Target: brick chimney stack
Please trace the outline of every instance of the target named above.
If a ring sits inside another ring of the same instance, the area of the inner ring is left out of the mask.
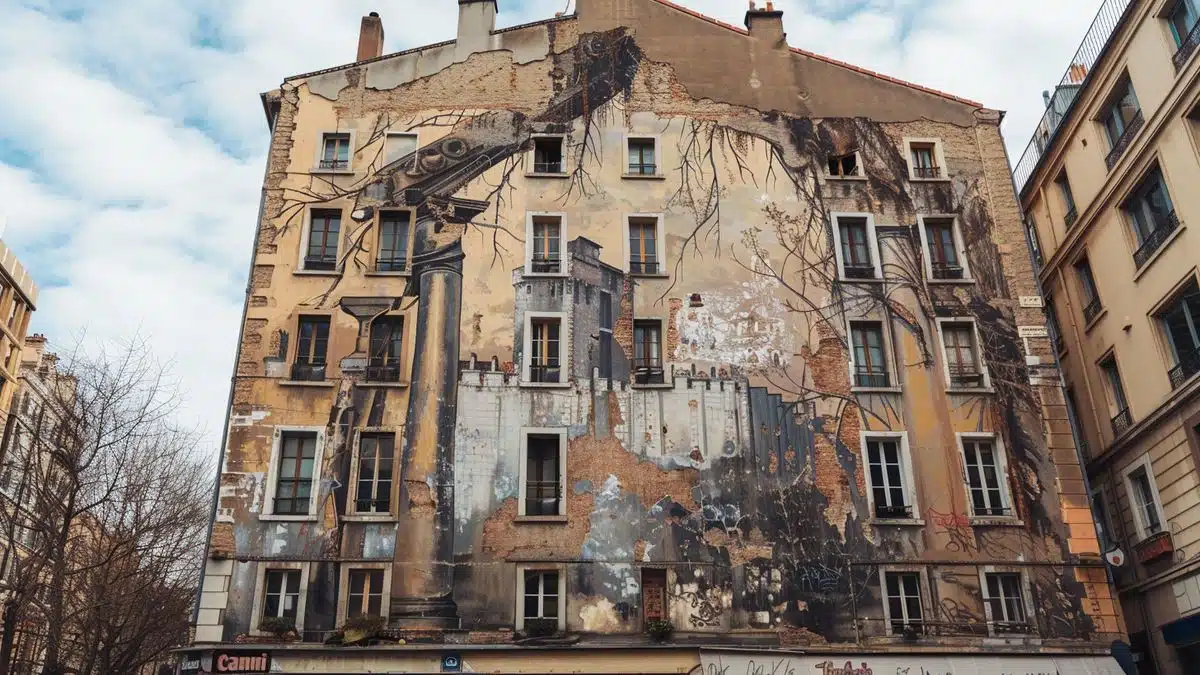
[[[782,43],[786,44],[786,34],[784,33],[782,20],[783,12],[775,9],[772,1],[768,0],[765,4],[765,8],[761,9],[757,8],[755,2],[751,0],[744,21],[747,29],[752,37],[767,41],[771,44]]]
[[[371,12],[362,18],[356,61],[361,61],[378,57],[383,54],[384,30],[380,16],[377,12]]]

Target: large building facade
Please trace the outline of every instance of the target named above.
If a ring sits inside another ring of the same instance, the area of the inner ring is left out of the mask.
[[[294,77],[263,97],[272,137],[193,649],[183,655],[184,672],[373,672],[463,670],[497,672],[751,672],[770,657],[783,672],[1120,672],[1106,653],[1124,630],[1109,587],[995,110],[787,46],[780,11],[752,8],[741,29],[660,0],[578,0],[574,14],[496,31],[494,0],[461,0],[457,39],[383,57],[383,20],[364,16],[356,63]]]
[[[1196,672],[1200,659],[1200,480],[1200,289],[1197,276],[1200,238],[1189,226],[1200,205],[1191,183],[1200,173],[1200,70],[1197,2],[1107,1],[1058,88],[1045,96],[1050,104],[1038,134],[1016,168],[1016,179],[1036,254],[1063,375],[1084,454],[1104,550],[1114,552],[1114,574],[1140,673],[1168,675]]]

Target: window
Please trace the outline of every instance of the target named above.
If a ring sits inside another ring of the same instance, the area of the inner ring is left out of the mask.
[[[657,175],[657,168],[655,156],[656,148],[655,138],[628,138],[628,175]]]
[[[865,448],[867,475],[873,509],[874,517],[880,519],[911,519],[915,517],[914,503],[908,486],[911,476],[907,462],[905,443],[903,435],[892,435],[865,435],[863,441]]]
[[[885,388],[891,386],[884,344],[883,326],[881,322],[851,322],[851,329],[853,378],[855,387],[872,388]]]
[[[993,438],[984,438],[961,436],[961,440],[966,476],[966,482],[972,509],[972,515],[976,517],[1001,517],[1013,515],[1008,502],[1007,485],[1004,462]]]
[[[1044,304],[1047,323],[1056,352],[1061,353],[1066,350],[1065,337],[1061,329],[1053,299],[1053,297],[1048,295],[1044,300]]]
[[[534,173],[543,174],[555,174],[564,173],[563,151],[564,139],[560,137],[535,137],[534,142]]]
[[[385,571],[381,569],[350,569],[348,576],[347,608],[346,615],[348,619],[360,616],[384,616],[383,594]]]
[[[401,382],[402,356],[403,318],[399,316],[381,316],[372,321],[370,329],[370,353],[365,375],[367,381],[382,382]]]
[[[861,175],[859,167],[857,152],[844,155],[836,156],[832,156],[828,158],[828,169],[830,177],[856,177]]]
[[[667,618],[666,598],[667,576],[665,569],[647,568],[641,568],[642,606],[643,621],[658,620]]]
[[[980,359],[974,323],[970,321],[954,320],[939,321],[945,352],[948,380],[951,388],[974,388],[987,386],[987,379]]]
[[[894,635],[915,634],[924,633],[921,595],[921,578],[918,572],[885,572],[884,577],[886,596],[886,606],[890,633]]]
[[[283,432],[280,442],[280,457],[274,495],[272,515],[309,515],[315,461],[317,434],[312,432]]]
[[[1090,458],[1089,449],[1087,438],[1083,425],[1082,419],[1079,415],[1080,408],[1076,400],[1075,391],[1074,386],[1066,386],[1066,400],[1069,418],[1075,426],[1079,437],[1080,449],[1085,458]]]
[[[1095,487],[1091,492],[1091,501],[1094,519],[1096,526],[1100,548],[1101,552],[1106,552],[1110,548],[1112,541],[1110,533],[1111,529],[1107,513],[1107,508],[1104,499],[1104,490],[1100,487]]]
[[[1162,512],[1158,494],[1152,478],[1152,468],[1150,457],[1147,455],[1125,470],[1126,485],[1139,537],[1143,539],[1163,530]]]
[[[1074,266],[1084,305],[1083,312],[1085,323],[1089,324],[1098,317],[1102,310],[1101,302],[1090,264],[1086,257],[1076,262]]]
[[[308,270],[331,271],[336,269],[341,212],[337,210],[316,209],[311,212],[309,229],[303,265],[303,269]]]
[[[298,617],[298,613],[300,594],[301,570],[295,569],[267,569],[264,576],[264,593],[262,618],[274,618],[287,619],[295,623]]]
[[[564,271],[561,253],[563,232],[561,216],[531,216],[530,230],[532,245],[530,253],[530,263],[526,273],[541,274],[559,274]]]
[[[1187,61],[1200,41],[1200,36],[1196,35],[1197,20],[1200,16],[1196,0],[1179,0],[1172,8],[1166,18],[1178,49],[1173,59],[1176,70],[1180,69]]]
[[[326,355],[329,335],[330,321],[329,316],[301,316],[299,320],[299,332],[295,362],[292,367],[291,379],[295,381],[324,381],[326,373]]]
[[[1039,270],[1045,263],[1035,220],[1030,214],[1026,214],[1026,229],[1035,267],[1035,271]]]
[[[1177,228],[1179,223],[1160,171],[1157,167],[1146,176],[1122,207],[1129,221],[1136,239],[1138,247],[1134,254],[1135,264],[1139,267],[1145,264]]]
[[[1169,372],[1172,388],[1179,388],[1192,376],[1200,371],[1200,288],[1194,278],[1186,284],[1157,316],[1161,328],[1166,337],[1175,365]]]
[[[1132,417],[1125,394],[1115,355],[1110,355],[1099,364],[1107,386],[1107,391],[1113,415],[1112,424],[1114,436],[1119,437],[1132,426]]]
[[[652,275],[660,273],[658,246],[660,217],[628,217],[629,250],[630,254],[629,268],[630,274],[641,274]]]
[[[327,170],[344,170],[349,168],[351,138],[349,133],[325,133],[323,137],[323,149],[321,158],[319,162],[319,168]]]
[[[955,218],[951,217],[921,217],[922,228],[921,232],[928,252],[930,278],[936,280],[961,280],[967,278],[960,252]]]
[[[383,212],[380,219],[378,243],[378,253],[376,261],[376,272],[403,272],[407,267],[409,228],[409,214],[406,210],[397,212]]]
[[[418,146],[418,138],[416,134],[408,133],[387,133],[385,141],[385,164],[390,165],[415,153]]]
[[[1029,631],[1023,590],[1022,575],[1018,573],[985,573],[985,604],[988,610],[990,625],[995,633],[1023,633]]]
[[[354,512],[361,514],[380,513],[385,514],[390,512],[390,500],[393,476],[394,442],[394,434],[361,434],[359,446]]]
[[[1078,213],[1067,173],[1063,170],[1055,180],[1061,198],[1063,202],[1065,227],[1069,229],[1073,226],[1077,219]]]
[[[540,383],[560,383],[564,381],[560,359],[562,357],[561,318],[553,317],[538,317],[529,319],[528,370],[527,382]]]
[[[942,170],[938,163],[939,150],[936,142],[926,141],[909,141],[910,165],[913,179],[936,179],[942,177]]]
[[[874,243],[873,220],[868,216],[862,216],[833,214],[839,240],[838,261],[841,266],[841,275],[843,279],[875,279],[879,277],[877,265],[873,255]]]
[[[541,434],[531,433],[526,436],[526,459],[524,489],[524,510],[520,515],[529,516],[558,516],[564,513],[561,488],[562,482],[562,467],[560,463],[563,442],[560,434]]]
[[[560,573],[555,570],[524,570],[523,611],[524,627],[533,630],[531,622],[541,623],[545,621],[547,626],[558,627],[560,591]]]
[[[1111,148],[1106,160],[1107,167],[1111,169],[1123,154],[1132,139],[1144,124],[1144,118],[1131,81],[1126,77],[1116,90],[1101,114],[1100,121],[1104,127]]]
[[[662,384],[665,380],[664,371],[661,356],[661,320],[634,320],[634,366],[635,384]]]

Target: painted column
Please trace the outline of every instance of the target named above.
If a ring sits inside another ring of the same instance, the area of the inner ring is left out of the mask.
[[[453,599],[454,455],[463,257],[461,238],[465,223],[488,207],[485,201],[431,198],[421,201],[416,217],[412,276],[406,294],[417,298],[413,367],[400,468],[399,516],[393,568],[390,615],[392,623],[408,626],[457,627],[457,611]]]

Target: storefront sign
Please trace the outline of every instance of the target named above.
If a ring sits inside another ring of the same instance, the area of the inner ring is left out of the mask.
[[[1018,326],[1018,333],[1020,338],[1037,338],[1048,337],[1048,329],[1044,326]]]
[[[218,652],[213,653],[212,660],[213,673],[265,673],[270,672],[271,664],[270,652]]]
[[[194,675],[200,672],[201,668],[201,663],[199,655],[184,655],[181,659],[179,671],[181,675]]]
[[[1116,661],[1106,656],[1011,656],[1003,655],[951,656],[912,654],[882,655],[870,654],[785,657],[767,652],[756,654],[701,651],[703,675],[1125,675]]]
[[[1019,306],[1025,308],[1040,308],[1044,307],[1044,302],[1042,296],[1019,296]]]

